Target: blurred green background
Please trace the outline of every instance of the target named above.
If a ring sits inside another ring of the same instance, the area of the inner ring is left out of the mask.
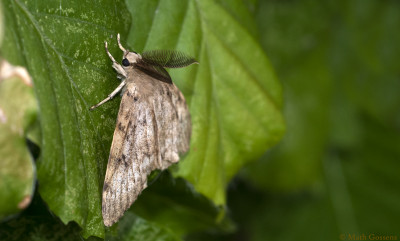
[[[287,124],[287,131],[283,141],[270,151],[259,161],[247,167],[239,178],[231,183],[228,202],[236,221],[241,223],[239,240],[308,240],[339,240],[344,236],[346,240],[365,234],[368,240],[370,235],[384,235],[400,238],[400,174],[400,31],[400,1],[357,0],[353,1],[309,1],[277,0],[273,1],[259,1],[255,8],[256,35],[275,68],[284,90],[284,113]]]
[[[234,177],[227,188],[227,213],[237,228],[218,229],[212,227],[185,234],[185,240],[256,240],[356,240],[365,236],[367,241],[388,236],[395,240],[400,240],[400,93],[400,0],[328,0],[324,1],[310,0],[249,0],[237,1],[219,0],[215,1],[225,8],[259,43],[270,60],[283,87],[284,103],[283,110],[287,127],[286,134],[280,143],[265,153],[261,159],[249,164]],[[50,214],[40,198],[36,196],[33,205],[17,219],[2,224],[0,234],[19,232],[28,226],[36,240],[80,239],[77,225],[71,222],[67,227]],[[154,240],[171,240],[157,236]],[[237,6],[245,6],[245,10]]]

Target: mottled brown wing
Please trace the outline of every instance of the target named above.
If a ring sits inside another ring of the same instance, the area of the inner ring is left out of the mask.
[[[136,199],[147,185],[147,177],[153,169],[167,169],[171,164],[179,161],[179,154],[188,151],[191,132],[191,126],[190,115],[184,97],[175,85],[162,82],[141,72],[137,71],[127,78],[127,88],[122,98],[109,158],[103,190],[102,209],[104,224],[110,226],[117,221]]]

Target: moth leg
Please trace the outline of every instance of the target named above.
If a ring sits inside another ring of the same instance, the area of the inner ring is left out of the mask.
[[[121,90],[126,84],[125,80],[123,80],[119,86],[111,93],[108,95],[109,96],[97,104],[91,107],[90,106],[90,110],[92,110],[96,108],[110,100],[119,92],[121,91]]]
[[[105,46],[106,52],[111,60],[112,60],[113,64],[112,66],[122,78],[123,79],[127,77],[127,74],[120,64],[115,60],[109,51],[108,48],[107,42],[105,42]]]

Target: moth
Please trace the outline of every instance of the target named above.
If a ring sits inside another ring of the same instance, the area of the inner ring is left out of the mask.
[[[110,53],[105,41],[105,50],[112,62],[112,66],[121,80],[121,84],[106,98],[89,109],[92,110],[112,99],[118,92],[122,91],[122,96],[108,161],[102,196],[102,213],[105,226],[110,226],[119,220],[139,195],[147,186],[147,176],[154,170],[158,169],[162,170],[179,161],[179,155],[188,151],[191,134],[191,118],[184,96],[172,81],[170,76],[164,68],[178,68],[187,66],[198,62],[194,59],[180,52],[167,50],[159,50],[144,52],[140,54],[125,49],[120,42],[120,36],[118,33],[117,38],[118,46],[123,52],[122,65],[117,62]]]

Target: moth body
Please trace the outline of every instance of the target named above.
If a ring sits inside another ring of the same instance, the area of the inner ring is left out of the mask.
[[[105,226],[110,226],[118,220],[137,198],[142,191],[147,187],[147,176],[154,170],[158,169],[162,170],[179,161],[179,154],[183,154],[189,150],[191,130],[191,123],[190,114],[184,96],[175,85],[164,67],[176,68],[183,67],[197,62],[193,59],[179,52],[162,50],[145,52],[141,55],[127,50],[120,44],[119,33],[117,37],[119,48],[124,52],[123,56],[122,65],[117,62],[109,52],[105,42],[106,51],[113,63],[112,65],[121,80],[121,84],[104,100],[90,108],[92,110],[108,101],[123,89],[121,101],[109,157],[103,189],[102,200],[102,213]]]

